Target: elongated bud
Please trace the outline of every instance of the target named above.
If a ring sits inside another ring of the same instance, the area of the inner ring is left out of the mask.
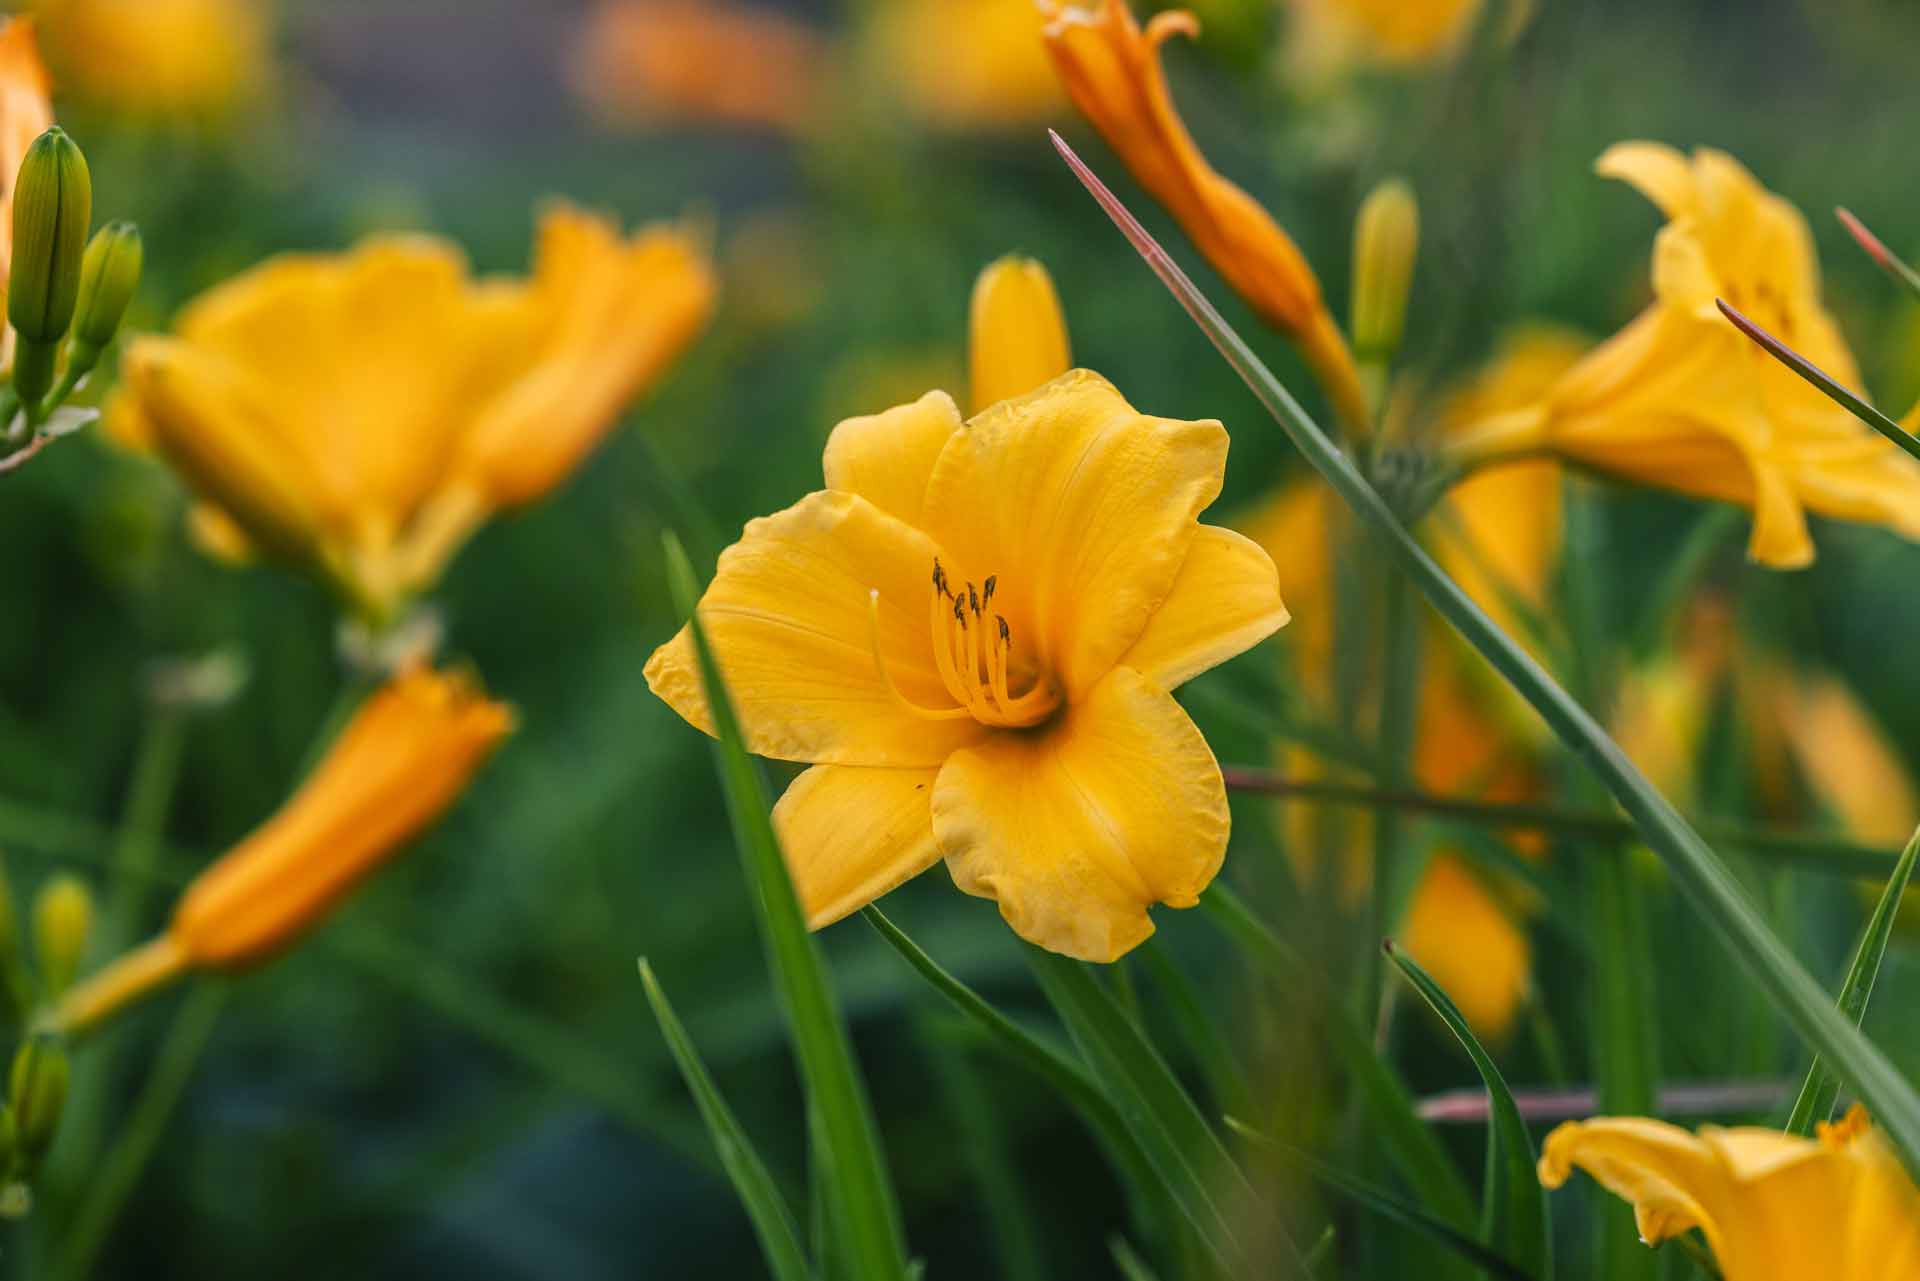
[[[1417,201],[1411,189],[1403,180],[1391,179],[1376,187],[1362,203],[1355,224],[1354,267],[1351,319],[1356,357],[1364,365],[1385,365],[1397,350],[1402,337],[1418,247],[1419,222]]]
[[[970,320],[971,393],[974,410],[1033,390],[1070,369],[1069,340],[1058,296],[1045,266],[1030,258],[1005,256],[987,267],[977,279],[971,299]]]
[[[78,291],[82,254],[91,217],[91,179],[82,150],[56,125],[35,140],[22,162],[13,198],[14,242],[8,289],[8,318],[18,337],[14,378],[15,388],[24,404],[36,405],[50,388],[57,345],[72,322]]]
[[[56,1133],[69,1087],[69,1065],[67,1055],[56,1037],[40,1033],[23,1042],[13,1059],[9,1083],[9,1097],[19,1149],[29,1161],[35,1161],[46,1151]]]
[[[78,879],[70,876],[60,876],[47,883],[36,896],[33,911],[34,928],[41,974],[48,996],[58,994],[69,986],[78,970],[92,928],[94,909],[92,895]]]
[[[70,366],[84,364],[89,368],[97,361],[100,351],[115,337],[139,281],[143,263],[143,242],[137,226],[124,220],[105,225],[88,244],[82,262],[69,360]]]

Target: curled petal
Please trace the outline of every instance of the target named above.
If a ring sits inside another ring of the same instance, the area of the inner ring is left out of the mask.
[[[931,866],[940,858],[931,820],[931,799],[936,769],[883,769],[817,764],[797,777],[774,807],[773,819],[809,928],[818,929],[855,912]]]

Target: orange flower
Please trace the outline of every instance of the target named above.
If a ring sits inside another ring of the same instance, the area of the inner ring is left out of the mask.
[[[994,129],[1026,125],[1059,109],[1061,92],[1041,44],[1032,0],[888,0],[869,7],[872,17],[863,36],[863,51],[876,76],[885,81],[908,112],[924,123],[944,129]]]
[[[464,677],[418,667],[393,679],[362,706],[311,775],[280,811],[196,878],[179,901],[166,932],[126,954],[67,994],[54,1019],[66,1030],[82,1029],[189,969],[237,970],[269,959],[298,940],[359,884],[452,806],[485,760],[513,728],[513,713]]]
[[[0,194],[0,246],[0,282],[4,281],[12,256],[12,194],[15,176],[31,143],[53,123],[50,80],[40,55],[33,22],[16,17],[0,24]]]
[[[804,25],[763,6],[737,6],[705,0],[606,0],[584,21],[576,51],[573,80],[580,95],[601,114],[615,120],[695,120],[799,131],[813,115],[820,96],[825,51],[820,38]]]
[[[1161,11],[1142,30],[1124,0],[1098,0],[1092,9],[1036,0],[1048,21],[1044,36],[1058,72],[1076,106],[1101,133],[1139,181],[1175,218],[1212,265],[1264,320],[1298,344],[1343,420],[1357,427],[1369,422],[1366,400],[1348,345],[1326,308],[1318,279],[1290,237],[1250,195],[1210,167],[1175,110],[1160,59],[1159,46],[1174,35],[1196,35],[1199,22],[1186,10]]]

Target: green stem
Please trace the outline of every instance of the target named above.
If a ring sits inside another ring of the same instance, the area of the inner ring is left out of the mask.
[[[1301,452],[1378,537],[1431,604],[1540,715],[1578,760],[1598,776],[1666,865],[1678,886],[1754,981],[1807,1042],[1871,1110],[1910,1170],[1920,1174],[1920,1095],[1885,1054],[1834,1008],[1831,998],[1784,947],[1732,872],[1576,701],[1477,607],[1406,529],[1357,470],[1143,228],[1055,134],[1055,144]]]

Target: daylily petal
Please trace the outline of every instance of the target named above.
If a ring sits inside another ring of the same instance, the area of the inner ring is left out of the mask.
[[[1169,694],[1130,669],[1117,668],[1044,731],[998,735],[954,754],[938,775],[933,798],[933,826],[957,886],[970,893],[994,898],[1014,931],[1035,944],[1083,960],[1108,962],[1121,956],[1153,932],[1148,905],[1191,906],[1222,865],[1229,829],[1228,806],[1219,767],[1200,732]]]
[[[1514,916],[1456,855],[1442,852],[1432,858],[1416,890],[1403,929],[1403,941],[1409,954],[1431,973],[1453,999],[1479,1037],[1497,1042],[1507,1037],[1530,988],[1531,946],[1525,930]]]
[[[12,180],[33,141],[54,123],[50,97],[51,81],[39,51],[34,21],[14,16],[0,25],[0,175],[5,175],[4,194],[0,194],[0,284],[7,278],[12,253]]]
[[[962,578],[998,577],[996,604],[1011,625],[1015,646],[1030,638],[1070,699],[1091,688],[1138,638],[1172,587],[1198,527],[1196,517],[1220,492],[1228,436],[1219,422],[1191,422],[1142,416],[1097,374],[1079,369],[1028,395],[1001,402],[972,420],[950,439],[935,468],[927,493],[927,525]]]
[[[1047,270],[1036,260],[1009,255],[988,266],[977,279],[970,305],[971,404],[975,412],[1001,400],[1027,393],[1071,369],[1068,335],[1059,300]]]
[[[720,663],[750,750],[765,756],[804,762],[897,767],[931,767],[984,732],[971,718],[929,720],[910,713],[891,695],[871,652],[869,595],[879,591],[880,649],[894,684],[905,697],[923,708],[955,707],[934,665],[926,609],[936,548],[926,536],[854,494],[829,490],[813,494],[781,513],[749,522],[740,541],[725,552],[698,609]],[[702,731],[714,732],[690,635],[685,629],[650,658],[645,674],[654,692]]]
[[[1285,625],[1290,617],[1280,595],[1275,564],[1261,545],[1228,529],[1201,525],[1170,593],[1119,663],[1144,675],[1164,689],[1170,689],[1253,646]]]
[[[799,774],[773,808],[773,820],[810,929],[819,929],[863,907],[929,867],[940,858],[931,818],[931,797],[937,769],[884,769],[818,764]]]
[[[1595,172],[1601,176],[1622,180],[1635,187],[1671,219],[1683,217],[1695,207],[1694,172],[1685,154],[1666,144],[1643,141],[1629,141],[1615,144],[1607,149],[1595,163]]]
[[[924,528],[926,491],[935,462],[948,440],[962,426],[958,408],[949,394],[934,390],[915,402],[874,415],[846,419],[833,429],[825,449],[823,464],[826,488],[859,494],[881,510],[916,528]]]

